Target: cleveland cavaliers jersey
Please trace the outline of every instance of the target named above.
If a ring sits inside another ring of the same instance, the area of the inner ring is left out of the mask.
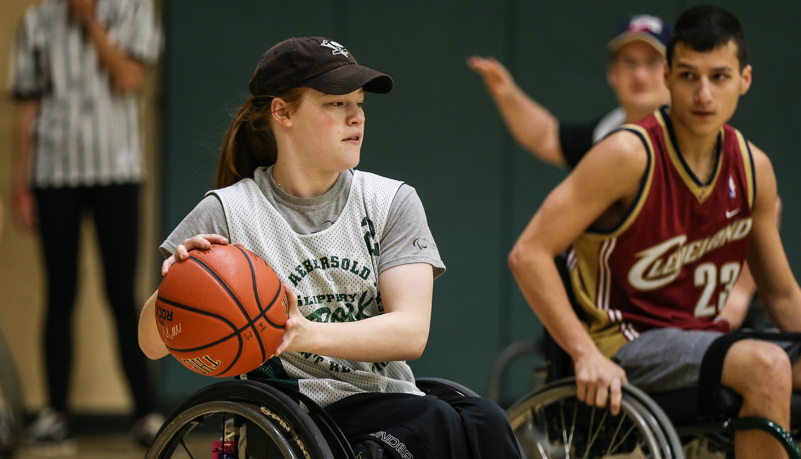
[[[649,159],[638,194],[622,222],[613,230],[606,232],[588,230],[574,244],[567,254],[575,298],[590,317],[589,332],[601,351],[610,358],[625,344],[649,329],[671,327],[684,329],[729,331],[729,325],[719,315],[744,264],[752,227],[751,212],[755,191],[752,157],[747,142],[737,130],[727,125],[720,129],[713,172],[707,183],[702,183],[689,168],[679,150],[667,111],[664,107],[638,123],[622,126],[642,139]]]
[[[229,228],[231,242],[242,242],[270,264],[283,282],[290,285],[298,296],[298,309],[309,320],[320,322],[340,322],[357,321],[384,313],[378,286],[378,258],[380,254],[380,242],[392,201],[402,182],[355,170],[345,207],[332,226],[312,234],[297,234],[267,199],[253,179],[244,179],[229,187],[211,192],[220,198]],[[386,392],[422,394],[416,387],[411,368],[404,362],[357,362],[304,352],[284,352],[280,357],[270,359],[251,375],[285,383],[307,395],[320,405],[325,406],[353,394],[363,392]]]

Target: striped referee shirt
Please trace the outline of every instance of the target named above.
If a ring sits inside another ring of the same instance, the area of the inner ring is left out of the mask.
[[[11,65],[10,83],[13,96],[20,100],[34,98],[41,99],[41,109],[34,126],[35,145],[31,156],[30,173],[31,186],[38,188],[68,187],[139,183],[144,173],[140,142],[137,95],[132,93],[122,94],[113,89],[108,72],[101,66],[95,49],[79,23],[71,19],[66,0],[50,0],[28,10],[19,25]],[[130,56],[147,64],[155,63],[161,50],[162,33],[155,16],[152,0],[96,0],[96,16],[108,29],[110,38]]]

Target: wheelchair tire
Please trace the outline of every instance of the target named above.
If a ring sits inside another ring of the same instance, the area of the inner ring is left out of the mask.
[[[222,437],[222,424],[219,417],[228,415],[246,420],[268,435],[272,447],[285,458],[336,459],[347,456],[343,453],[334,454],[328,444],[326,437],[299,404],[277,389],[262,384],[257,386],[248,381],[225,381],[200,390],[183,403],[167,420],[146,454],[146,459],[164,459],[176,457],[188,457],[179,448],[187,449],[195,446],[185,438],[197,428],[210,422],[218,424],[217,436]],[[207,440],[194,447],[195,454],[189,453],[191,457],[207,457],[211,447],[211,441]]]
[[[24,428],[24,413],[21,387],[15,364],[3,335],[0,332],[0,458],[6,459],[14,457],[16,450],[20,444]]]
[[[621,412],[618,416],[612,416],[608,409],[591,408],[577,399],[575,382],[571,377],[551,383],[523,398],[507,410],[507,416],[518,440],[529,459],[558,457],[563,458],[597,458],[626,456],[662,459],[683,459],[682,445],[674,428],[665,414],[649,397],[634,387],[624,385]]]

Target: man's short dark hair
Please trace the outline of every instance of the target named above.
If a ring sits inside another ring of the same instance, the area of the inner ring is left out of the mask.
[[[739,66],[741,71],[747,64],[747,49],[744,34],[740,23],[734,15],[727,11],[715,6],[697,6],[684,11],[674,25],[674,32],[667,46],[666,55],[669,67],[671,66],[676,44],[680,43],[697,52],[708,52],[725,45],[733,39],[738,49]]]

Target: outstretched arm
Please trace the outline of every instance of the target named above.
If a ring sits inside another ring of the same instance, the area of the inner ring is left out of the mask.
[[[493,58],[471,57],[468,61],[468,66],[482,77],[488,92],[495,103],[506,124],[507,128],[518,143],[542,161],[559,166],[567,166],[559,139],[559,121],[545,108],[529,97],[515,82],[508,70],[499,62]]]

